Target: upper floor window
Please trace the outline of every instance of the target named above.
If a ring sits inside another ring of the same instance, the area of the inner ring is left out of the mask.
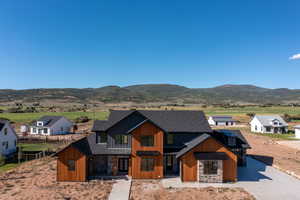
[[[37,122],[37,126],[43,126],[43,122]]]
[[[4,135],[7,135],[8,131],[6,127],[4,130]]]
[[[236,138],[231,136],[229,136],[228,139],[228,145],[231,146],[235,146],[236,144]]]
[[[126,135],[119,135],[121,134],[115,136],[115,143],[118,144],[128,144],[128,136]]]
[[[103,132],[99,133],[97,133],[97,143],[107,143],[107,134]]]
[[[141,136],[141,146],[154,146],[154,136],[152,135],[149,135],[145,136]]]
[[[167,137],[167,144],[173,144],[174,142],[174,135],[173,134],[169,134],[168,132]]]
[[[67,162],[67,166],[69,171],[75,171],[75,160],[68,160]]]

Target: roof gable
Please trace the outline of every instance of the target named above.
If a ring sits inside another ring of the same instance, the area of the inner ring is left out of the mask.
[[[58,121],[63,118],[65,117],[61,116],[44,116],[40,118],[31,124],[34,126],[37,126],[37,122],[43,122],[43,126],[47,126],[50,127],[56,123]]]
[[[152,110],[131,110],[123,111],[113,110],[110,115],[107,121],[95,121],[93,131],[105,131],[126,118],[131,116],[133,113],[137,113],[143,116],[157,126],[163,130],[167,132],[192,132],[196,133],[205,132],[212,132],[212,131],[209,125],[203,112],[201,111],[162,111],[156,110],[158,111]],[[144,120],[140,121],[141,122]]]
[[[272,126],[274,121],[279,121],[283,126],[287,126],[288,124],[284,121],[282,117],[278,115],[256,115],[255,118],[264,126]]]

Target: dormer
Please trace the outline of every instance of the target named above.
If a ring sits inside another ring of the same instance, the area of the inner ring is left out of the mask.
[[[37,121],[37,126],[43,126],[44,124],[44,122],[42,121]]]
[[[272,125],[276,126],[281,125],[281,122],[277,119],[273,119],[275,120],[272,120],[271,124],[272,122]]]

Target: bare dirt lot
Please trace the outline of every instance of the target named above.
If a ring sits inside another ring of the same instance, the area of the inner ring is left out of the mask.
[[[283,140],[268,137],[251,133],[248,129],[244,129],[246,130],[242,130],[243,134],[251,145],[252,149],[248,150],[248,154],[253,154],[255,158],[259,160],[264,162],[269,165],[275,165],[284,171],[289,173],[294,174],[300,178],[300,149],[290,147],[286,145],[279,144],[278,142]]]
[[[143,181],[137,180],[139,181],[133,181],[131,191],[130,200],[173,200],[177,199],[184,200],[194,200],[198,199],[205,200],[253,200],[256,199],[242,188],[216,188],[212,187],[202,188],[182,188],[178,189],[172,188],[163,188],[159,181]]]
[[[0,174],[0,199],[13,200],[25,200],[32,199],[30,200],[55,199],[70,199],[74,200],[85,199],[94,199],[102,200],[107,199],[110,192],[112,188],[113,182],[111,181],[103,181],[97,180],[83,183],[75,182],[66,182],[60,183],[56,182],[56,160],[48,157],[43,159],[31,161],[23,164],[19,167],[4,173]]]

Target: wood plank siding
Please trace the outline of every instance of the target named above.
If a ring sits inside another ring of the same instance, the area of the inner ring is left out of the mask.
[[[132,132],[132,140],[131,167],[130,165],[131,172],[128,173],[132,175],[132,178],[141,179],[152,179],[163,178],[163,132],[161,129],[149,122],[146,122]],[[141,160],[143,157],[146,158],[154,158],[155,160],[155,164],[154,171],[147,172],[143,171],[141,171]],[[147,147],[141,146],[141,136],[145,136],[143,135],[153,135],[154,137],[154,146],[150,147]],[[137,151],[157,151],[161,154],[157,156],[137,156]]]
[[[224,152],[228,155],[229,159],[223,161],[223,181],[226,182],[233,182],[237,181],[237,156],[213,138],[208,138],[208,139],[187,153],[180,158],[181,164],[181,175],[182,181],[197,181],[197,161],[194,155],[194,152]]]
[[[58,154],[57,165],[57,181],[86,181],[87,173],[87,160],[86,156],[73,147],[71,146],[70,146]],[[73,171],[69,171],[68,168],[68,160],[74,160],[75,162],[75,170]]]

